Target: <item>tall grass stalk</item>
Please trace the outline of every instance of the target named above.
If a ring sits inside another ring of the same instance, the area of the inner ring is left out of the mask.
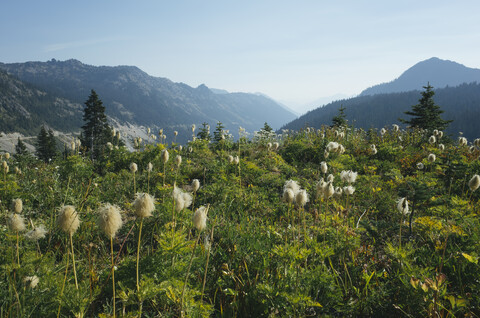
[[[141,243],[141,236],[143,224],[143,217],[141,217],[140,220],[139,232],[138,237],[137,253],[136,262],[136,280],[137,292],[140,292],[139,277],[139,259]]]
[[[70,242],[72,254],[72,260],[74,275],[76,289],[78,290],[78,284],[76,271],[75,258],[73,244],[73,239],[72,237],[73,235],[70,231]]]
[[[115,291],[115,274],[114,276],[115,270],[114,256],[113,249],[113,236],[110,236],[110,241],[111,261],[111,265],[112,285],[112,289],[113,295],[112,299],[113,305],[113,317],[115,318],[116,316],[116,309],[115,305],[116,301],[115,300],[116,296]]]

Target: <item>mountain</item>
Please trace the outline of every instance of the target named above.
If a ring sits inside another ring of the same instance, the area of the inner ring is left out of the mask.
[[[419,89],[424,86],[429,82],[431,86],[437,89],[449,86],[457,86],[464,83],[480,82],[480,69],[470,68],[458,63],[433,57],[427,60],[419,62],[407,70],[396,79],[390,82],[381,84],[365,89],[360,95],[361,96],[399,92],[405,92]]]
[[[341,106],[345,107],[345,112],[348,121],[356,127],[365,129],[386,127],[392,124],[399,124],[398,118],[410,118],[404,112],[411,109],[412,105],[418,104],[418,100],[422,97],[419,90],[406,92],[385,94],[368,95],[337,101],[311,111],[282,127],[282,129],[289,129],[298,130],[308,126],[319,128],[323,125],[331,125],[333,117],[338,114],[338,110]],[[462,84],[456,87],[448,87],[441,89],[436,89],[433,98],[435,102],[444,111],[442,118],[448,120],[453,120],[446,132],[456,137],[461,131],[469,140],[480,137],[480,126],[477,121],[480,116],[480,84],[476,83],[469,84]]]
[[[48,93],[22,81],[0,70],[0,130],[3,132],[17,132],[25,134],[36,134],[39,127],[42,123],[51,128],[68,132],[76,131],[82,125],[83,106],[78,103],[74,103],[67,99]]]
[[[195,88],[182,83],[175,83],[166,78],[154,77],[133,66],[93,66],[84,64],[77,60],[58,61],[53,59],[47,62],[35,62],[0,64],[0,68],[24,82],[28,83],[51,95],[68,100],[75,104],[83,104],[88,97],[92,88],[96,91],[106,108],[106,112],[112,122],[119,126],[133,128],[137,133],[141,126],[157,129],[163,128],[167,136],[172,136],[175,129],[179,132],[177,141],[184,142],[191,136],[190,128],[191,124],[199,125],[205,121],[213,127],[219,121],[234,134],[240,125],[250,131],[261,129],[265,121],[275,128],[297,117],[272,100],[261,95],[242,93],[214,92],[203,84]],[[77,130],[82,125],[76,124]]]

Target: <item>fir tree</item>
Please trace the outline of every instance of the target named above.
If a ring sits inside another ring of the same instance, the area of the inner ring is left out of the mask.
[[[56,158],[56,143],[55,138],[51,129],[50,128],[48,132],[43,125],[37,137],[36,150],[36,156],[41,160],[47,163],[52,159]]]
[[[26,146],[20,138],[19,136],[18,139],[17,143],[15,147],[15,153],[18,155],[23,156],[21,155],[26,155],[28,154],[28,150],[27,150]]]
[[[80,138],[83,147],[89,152],[92,159],[99,158],[102,153],[104,147],[111,137],[111,129],[108,125],[104,107],[96,92],[92,89],[89,97],[85,104],[83,119],[85,123],[82,127],[83,131]]]
[[[224,136],[224,130],[225,126],[220,122],[218,122],[216,128],[214,132],[214,140],[216,143],[220,143],[223,139],[222,140],[222,136]]]
[[[205,140],[209,140],[211,139],[210,132],[210,126],[206,123],[205,122],[202,124],[202,128],[200,128],[199,132],[197,135],[198,138]]]
[[[422,96],[419,100],[419,104],[413,105],[411,111],[406,111],[405,114],[413,117],[408,120],[402,119],[398,119],[403,123],[407,124],[413,127],[425,129],[431,132],[436,129],[444,131],[448,126],[452,120],[443,120],[440,116],[444,111],[440,109],[440,106],[436,105],[433,99],[434,93],[433,88],[428,82],[428,85],[423,87],[426,90],[421,93]]]
[[[347,122],[345,112],[345,106],[344,108],[342,104],[338,110],[338,114],[332,118],[332,127],[343,127],[347,126]]]

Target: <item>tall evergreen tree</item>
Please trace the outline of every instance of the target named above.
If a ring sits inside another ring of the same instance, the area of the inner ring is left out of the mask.
[[[83,119],[85,123],[82,127],[83,131],[80,137],[82,145],[90,154],[92,159],[99,158],[102,153],[104,147],[111,137],[111,129],[108,125],[104,107],[96,92],[92,89],[89,97],[85,104]]]
[[[338,110],[338,114],[332,118],[332,127],[342,127],[347,126],[347,123],[345,111],[345,106],[344,108],[342,104]]]
[[[39,159],[47,163],[52,159],[56,158],[56,143],[55,138],[51,129],[50,128],[48,132],[43,125],[37,137],[36,150],[36,154]]]
[[[210,125],[205,122],[204,122],[201,127],[198,134],[197,135],[198,138],[205,140],[211,140],[210,129]]]
[[[224,137],[224,130],[225,126],[220,122],[218,122],[216,126],[216,128],[214,132],[214,141],[217,143],[221,142],[223,140],[222,137],[223,135]]]
[[[28,150],[27,150],[26,146],[20,138],[19,136],[18,139],[17,143],[15,147],[15,153],[18,155],[26,155],[28,154]]]
[[[452,120],[443,120],[440,115],[445,111],[440,109],[440,106],[436,105],[433,99],[434,93],[433,88],[428,82],[428,85],[423,87],[426,90],[421,93],[422,97],[419,100],[419,104],[413,105],[411,111],[406,111],[405,114],[413,117],[408,120],[402,119],[398,119],[403,123],[410,125],[411,127],[415,127],[425,129],[431,132],[436,129],[441,130],[445,130],[448,126]]]

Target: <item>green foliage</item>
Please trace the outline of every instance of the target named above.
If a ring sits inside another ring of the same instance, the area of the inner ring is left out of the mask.
[[[361,316],[365,317],[428,316],[475,316],[480,305],[479,289],[480,227],[477,190],[472,193],[468,186],[469,179],[480,171],[477,155],[470,154],[467,148],[447,143],[444,151],[424,142],[426,134],[419,130],[387,132],[382,136],[349,127],[339,133],[338,128],[322,127],[320,131],[307,129],[278,136],[270,132],[267,139],[279,143],[279,149],[265,147],[265,140],[255,137],[231,148],[200,139],[190,142],[181,150],[175,145],[162,144],[150,145],[137,152],[129,152],[122,148],[109,150],[102,159],[93,161],[86,154],[53,159],[51,165],[36,161],[24,165],[21,174],[5,170],[1,180],[0,225],[0,312],[5,316],[65,316],[112,317],[115,300],[116,316],[179,317],[183,308],[186,317]],[[112,291],[110,242],[96,225],[99,207],[105,203],[116,204],[122,211],[123,226],[112,241],[115,266],[116,300]],[[139,287],[136,283],[136,257],[140,222],[134,212],[133,173],[128,169],[131,162],[137,163],[136,188],[139,193],[149,190],[156,197],[153,215],[143,219],[139,266]],[[82,222],[72,238],[79,286],[75,286],[68,236],[56,227],[58,209],[63,205],[74,205]],[[296,180],[301,188],[307,191],[310,200],[302,207],[283,200],[283,184],[290,179]],[[17,234],[6,222],[11,211],[10,201],[21,197],[27,230]],[[328,198],[317,193],[317,182],[332,173],[334,188],[355,187],[353,195],[335,194]],[[178,210],[172,196],[174,184],[192,195],[192,205]],[[201,205],[209,205],[206,229],[198,233],[191,216]],[[25,233],[42,224],[48,231],[43,239],[31,240]],[[325,150],[330,141],[344,145],[345,153],[332,152],[325,157]],[[403,215],[397,210],[398,199],[405,196],[409,204],[408,215]],[[345,169],[359,173],[355,183],[340,177]],[[39,285],[31,289],[27,276],[39,277]],[[200,180],[200,189],[192,193],[192,179]],[[179,168],[171,159],[178,155],[184,158]],[[170,160],[163,162],[161,152],[168,149]],[[320,168],[321,161],[327,162],[328,170],[325,175]],[[8,165],[21,164],[15,158],[5,159]],[[434,163],[426,159],[431,152],[438,156]],[[240,156],[238,164],[228,157]],[[371,152],[371,143],[376,145],[377,153]],[[426,166],[420,170],[416,166],[420,161]],[[149,161],[154,167],[147,171]]]
[[[37,137],[36,148],[36,156],[41,160],[47,163],[54,159],[57,155],[55,138],[51,129],[47,132],[44,126],[42,126],[39,133]]]

